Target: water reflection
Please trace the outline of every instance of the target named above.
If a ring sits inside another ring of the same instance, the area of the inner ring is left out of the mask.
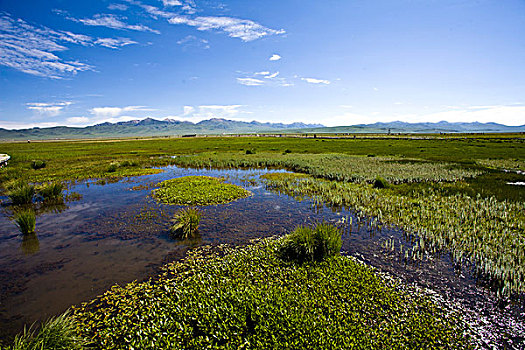
[[[32,233],[24,234],[22,238],[22,241],[20,246],[20,250],[26,255],[32,255],[38,253],[40,249],[40,245],[39,240],[35,232]]]

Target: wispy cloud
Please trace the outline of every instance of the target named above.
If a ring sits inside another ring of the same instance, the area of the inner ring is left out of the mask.
[[[138,43],[128,38],[100,38],[95,41],[95,44],[105,47],[115,49],[125,46],[134,44]]]
[[[264,84],[265,82],[259,79],[251,78],[237,78],[237,82],[242,85],[251,86],[259,86]]]
[[[208,40],[207,40],[200,38],[195,37],[197,36],[192,35],[188,35],[178,41],[177,40],[177,44],[181,45],[185,48],[192,47],[207,49],[211,48],[210,47]]]
[[[14,19],[5,13],[0,16],[0,64],[6,66],[16,69],[25,73],[44,77],[57,78],[61,78],[62,76],[92,69],[90,65],[76,61],[66,61],[57,56],[55,53],[67,50],[63,43],[73,43],[83,45],[89,45],[92,38],[82,35],[77,35],[72,33],[55,31],[45,27],[35,27],[20,19]]]
[[[263,85],[276,86],[292,86],[293,84],[289,82],[284,78],[279,76],[280,73],[278,72],[271,73],[270,71],[259,71],[261,72],[256,72],[252,74],[248,74],[244,77],[236,78],[238,83],[243,85],[250,86],[259,86]]]
[[[284,29],[276,30],[265,27],[253,21],[229,17],[223,17],[207,16],[191,18],[187,16],[175,15],[167,20],[172,24],[182,24],[194,27],[198,30],[202,31],[219,30],[234,38],[239,38],[246,42],[255,40],[270,35],[276,35],[285,33]]]
[[[144,106],[128,106],[124,107],[97,107],[90,109],[90,113],[96,117],[94,118],[113,118],[121,115],[124,113],[143,111],[155,111],[155,109],[148,108]]]
[[[67,44],[74,44],[84,46],[90,46],[97,45],[115,49],[126,45],[135,44],[132,40],[124,38],[93,38],[86,35],[73,33],[66,31],[58,31],[42,26],[37,27],[29,24],[21,19],[16,19],[5,13],[0,15],[0,64],[32,75],[56,79],[77,74],[79,72],[93,70],[93,66],[74,60],[65,60],[59,57],[59,53],[68,50]]]
[[[269,59],[271,61],[277,61],[281,59],[282,58],[281,56],[277,54],[273,54]]]
[[[322,84],[329,85],[331,82],[328,80],[312,78],[301,78],[301,80],[308,82],[306,83],[315,84]]]
[[[108,9],[113,10],[126,11],[128,8],[128,6],[124,4],[110,4],[109,6],[108,4]]]
[[[124,22],[126,17],[109,14],[97,14],[90,18],[78,19],[70,17],[67,18],[74,21],[82,23],[89,26],[101,26],[114,29],[125,30],[129,30],[145,32],[151,32],[156,34],[160,34],[160,31],[156,30],[144,25],[140,24],[129,24]]]
[[[184,4],[178,0],[161,0],[164,6],[181,6]]]
[[[62,110],[73,103],[68,101],[69,102],[47,103],[26,103],[28,109],[33,111],[43,116],[55,116],[59,115]]]

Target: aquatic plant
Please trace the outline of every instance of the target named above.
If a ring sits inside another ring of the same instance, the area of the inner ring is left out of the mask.
[[[205,176],[188,176],[164,181],[159,184],[159,188],[153,191],[153,197],[159,201],[166,204],[183,205],[211,205],[227,203],[238,199],[250,196],[250,192],[236,185],[224,183],[224,179]]]
[[[170,231],[175,236],[185,239],[193,237],[197,235],[201,217],[202,215],[200,211],[196,208],[189,207],[179,210],[175,215],[173,221],[174,224],[171,226]]]
[[[16,336],[11,347],[7,348],[11,350],[39,350],[43,349],[50,350],[81,350],[87,344],[85,340],[78,336],[76,328],[75,320],[70,316],[69,312],[65,312],[64,314],[54,317],[43,323],[38,332],[31,328],[24,329],[23,333]]]
[[[276,238],[262,240],[254,244],[238,248],[218,247],[199,248],[188,252],[186,260],[167,265],[162,276],[143,282],[133,282],[124,286],[116,285],[99,297],[76,308],[74,314],[80,335],[92,342],[94,349],[238,349],[245,346],[251,349],[348,349],[352,348],[373,349],[433,349],[437,348],[462,349],[469,347],[469,337],[464,332],[464,324],[457,314],[448,313],[438,307],[428,298],[411,289],[383,279],[369,267],[348,257],[339,256],[316,263],[299,265],[283,263],[274,253],[281,242]]]
[[[33,200],[35,193],[35,186],[25,183],[18,183],[15,187],[8,191],[8,196],[11,201],[13,205],[20,205],[31,204]]]
[[[330,154],[295,154],[292,158],[285,154],[262,152],[248,157],[243,153],[228,153],[217,154],[204,153],[188,157],[179,157],[173,160],[176,164],[187,167],[208,168],[282,168],[330,180],[359,183],[373,183],[378,176],[393,184],[402,183],[431,182],[455,181],[472,177],[482,174],[481,170],[471,169],[445,162],[430,162],[417,159],[410,159],[395,157],[371,157],[350,155],[334,153]]]
[[[42,160],[33,160],[31,163],[31,168],[35,170],[41,169],[46,167],[46,162]]]
[[[38,194],[46,201],[51,200],[57,200],[61,198],[62,198],[62,192],[65,186],[61,183],[55,182],[56,183],[51,183],[42,185],[38,190]]]
[[[282,241],[282,245],[277,250],[277,254],[282,260],[300,263],[317,261],[321,261],[325,259],[339,254],[342,246],[341,233],[337,228],[327,223],[319,223],[313,227],[303,226],[298,227]]]
[[[322,205],[326,203],[339,207],[345,206],[355,210],[360,220],[365,220],[373,225],[391,224],[403,228],[408,236],[413,235],[418,238],[410,252],[404,251],[407,258],[420,258],[424,252],[434,253],[451,252],[455,261],[460,263],[466,259],[476,263],[476,269],[485,276],[501,281],[501,293],[525,292],[525,243],[524,239],[525,225],[524,204],[505,201],[498,201],[494,198],[471,197],[461,193],[449,194],[438,187],[424,187],[412,193],[398,194],[395,189],[378,190],[361,184],[345,183],[307,177],[288,176],[284,174],[279,176],[264,176],[268,189],[300,197],[309,196]]]
[[[35,232],[36,218],[35,212],[31,209],[26,209],[16,213],[14,219],[19,229],[22,234],[30,234]]]

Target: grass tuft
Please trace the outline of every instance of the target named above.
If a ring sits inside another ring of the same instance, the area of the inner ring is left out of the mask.
[[[11,201],[14,205],[23,205],[32,203],[35,192],[35,187],[26,183],[20,183],[17,185],[8,192],[8,196]]]
[[[28,234],[34,233],[35,231],[36,220],[36,216],[34,211],[30,209],[26,209],[16,213],[15,217],[15,221],[21,233],[25,235]]]
[[[24,329],[23,333],[17,335],[10,350],[39,350],[43,349],[50,350],[71,350],[82,349],[86,342],[77,335],[76,327],[73,318],[70,317],[68,312],[50,319],[42,325],[38,333],[30,327],[29,329]]]
[[[198,228],[202,214],[198,209],[190,207],[179,210],[176,214],[173,221],[174,223],[170,230],[172,234],[183,239],[195,237],[198,233]]]
[[[61,183],[51,183],[44,185],[37,191],[44,200],[57,200],[61,198],[62,196],[62,192],[65,186]]]
[[[318,223],[315,227],[299,226],[289,235],[284,239],[282,245],[277,250],[278,257],[285,261],[291,261],[301,264],[306,262],[321,261],[325,259],[339,254],[342,246],[341,233],[339,229],[327,223]]]

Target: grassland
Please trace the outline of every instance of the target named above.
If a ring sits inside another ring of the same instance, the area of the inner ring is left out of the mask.
[[[353,208],[365,220],[378,224],[395,224],[414,236],[415,247],[402,252],[408,258],[418,258],[424,254],[451,252],[456,260],[475,262],[479,273],[493,280],[499,293],[525,292],[525,192],[523,186],[505,185],[509,181],[523,181],[523,175],[502,170],[520,171],[525,161],[525,141],[521,135],[486,135],[478,137],[398,137],[329,139],[299,138],[215,138],[13,143],[0,144],[0,152],[11,155],[9,166],[0,170],[0,180],[5,189],[22,179],[31,184],[99,178],[117,178],[161,171],[157,167],[171,164],[200,167],[278,167],[305,173],[299,176],[277,175],[266,179],[269,188],[293,195],[312,196],[320,202]],[[142,348],[201,348],[206,346],[289,347],[350,347],[353,341],[360,348],[461,348],[467,345],[461,335],[461,322],[446,318],[444,313],[423,297],[410,295],[382,280],[369,269],[347,258],[338,257],[315,265],[296,266],[284,264],[273,254],[277,243],[271,240],[241,249],[229,250],[225,256],[199,251],[190,256],[187,261],[169,266],[164,275],[155,280],[118,287],[75,311],[75,319],[84,337],[96,343],[95,348]],[[379,175],[391,184],[388,188],[374,189],[371,184]],[[32,160],[41,160],[47,164],[44,168],[32,169]]]

